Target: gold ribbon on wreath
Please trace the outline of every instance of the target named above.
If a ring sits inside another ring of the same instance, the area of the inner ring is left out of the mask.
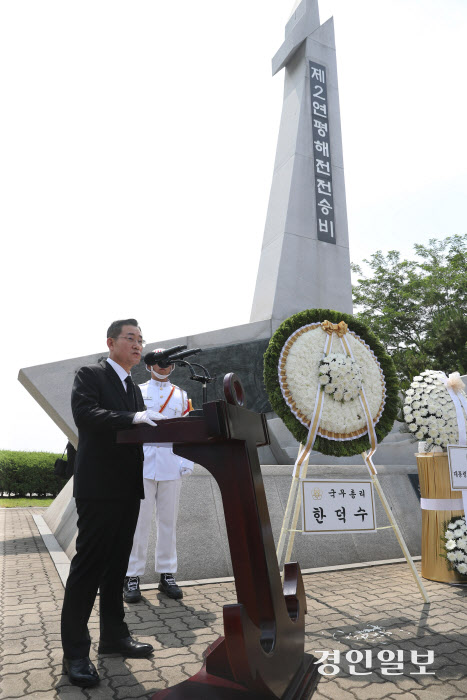
[[[341,338],[346,334],[348,329],[348,325],[343,321],[337,324],[334,324],[327,320],[326,320],[320,324],[324,331],[330,335],[334,332]]]

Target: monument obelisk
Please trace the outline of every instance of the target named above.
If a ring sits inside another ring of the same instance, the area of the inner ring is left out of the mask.
[[[283,107],[272,183],[258,274],[250,321],[271,319],[273,331],[286,317],[306,308],[331,308],[352,314],[352,305],[348,235],[334,29],[332,18],[320,26],[317,0],[302,0],[287,23],[284,42],[272,60],[273,76],[284,68],[285,76]]]

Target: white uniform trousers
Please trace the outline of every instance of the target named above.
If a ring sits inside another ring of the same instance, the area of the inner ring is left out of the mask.
[[[179,504],[181,479],[159,481],[143,478],[145,497],[141,502],[138,521],[135,533],[126,576],[144,576],[149,538],[154,507],[156,512],[157,540],[155,550],[155,571],[159,573],[175,573],[177,569],[176,534],[176,526]]]

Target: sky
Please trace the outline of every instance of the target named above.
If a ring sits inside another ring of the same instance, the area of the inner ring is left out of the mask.
[[[4,371],[0,431],[0,449],[62,451],[67,440],[17,380],[19,368],[106,351],[106,328],[114,318],[137,317],[148,342],[242,324],[249,320],[267,210],[282,103],[284,73],[271,77],[271,59],[281,45],[294,0],[198,0],[122,2],[118,0],[40,0],[3,0],[0,6],[0,207],[1,260],[0,291],[5,331],[0,347]],[[410,257],[414,244],[467,232],[467,148],[465,70],[467,63],[467,3],[463,0],[320,0],[320,21],[334,16],[351,260],[357,263],[377,250],[396,249]]]

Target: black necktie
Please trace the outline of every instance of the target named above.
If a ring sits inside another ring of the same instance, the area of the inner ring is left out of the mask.
[[[127,385],[127,390],[128,402],[130,406],[130,410],[136,410],[136,400],[135,393],[134,384],[130,376],[126,377],[125,382]]]

